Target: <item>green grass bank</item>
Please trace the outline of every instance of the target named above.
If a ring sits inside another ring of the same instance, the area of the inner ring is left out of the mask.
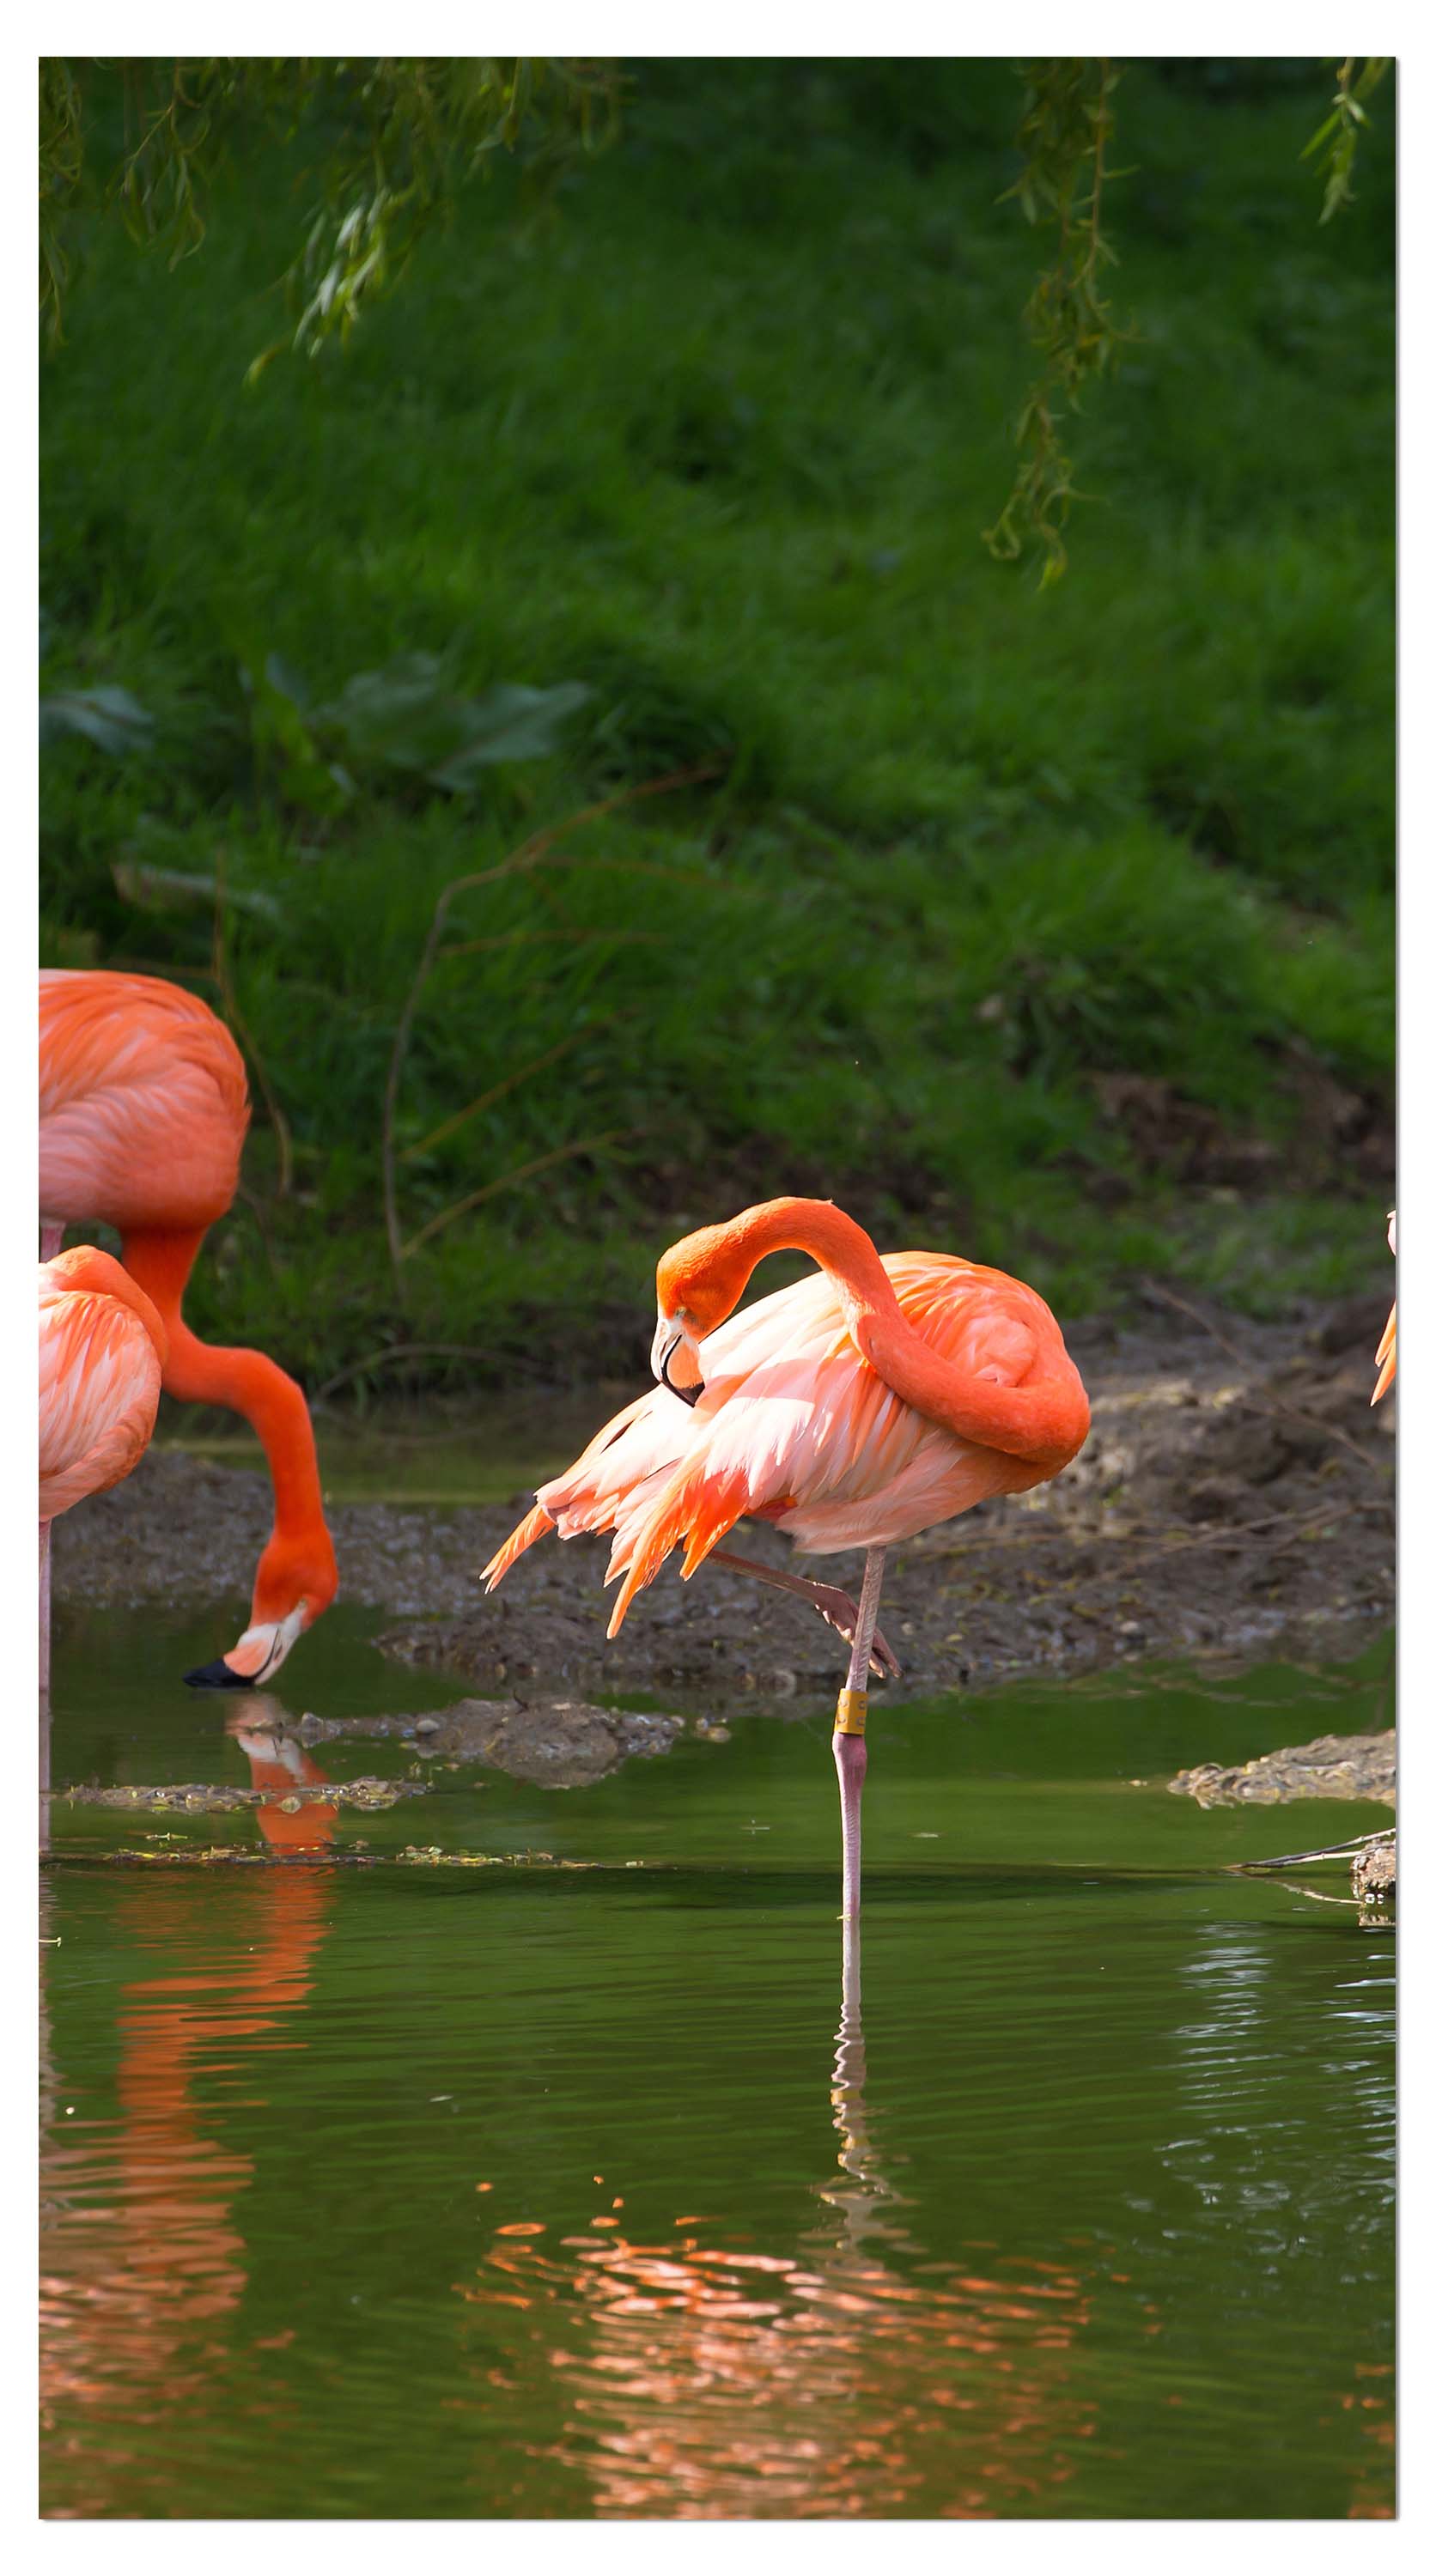
[[[630,1366],[643,1346],[655,1253],[685,1227],[787,1188],[837,1197],[889,1244],[927,1243],[1024,1271],[1063,1313],[1121,1300],[1149,1272],[1267,1312],[1298,1295],[1387,1285],[1382,1226],[1392,1163],[1394,90],[1375,101],[1352,208],[1320,228],[1320,183],[1300,157],[1330,83],[1319,63],[1130,65],[1120,90],[1112,297],[1140,334],[1073,427],[1081,490],[1067,579],[1045,593],[983,548],[1013,475],[1012,423],[1032,366],[1020,319],[1042,246],[1009,202],[1019,84],[1002,62],[637,64],[622,138],[526,230],[510,176],[474,191],[350,347],[244,374],[279,325],[270,290],[296,239],[295,154],[237,147],[202,252],[173,271],[96,225],[42,382],[42,695],[123,689],[141,710],[123,750],[61,730],[41,750],[43,960],[170,973],[236,1014],[258,1076],[244,1197],[211,1243],[192,1298],[199,1329],[263,1342],[314,1386],[345,1370],[354,1389]],[[418,998],[414,986],[438,894],[585,808],[692,770],[703,776],[559,832],[545,858],[457,895]],[[385,1094],[412,1002],[388,1134],[397,1270],[385,1226]],[[567,699],[493,702],[514,684]]]

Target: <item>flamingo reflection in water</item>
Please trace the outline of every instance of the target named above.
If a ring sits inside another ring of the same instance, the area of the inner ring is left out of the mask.
[[[521,2221],[497,2230],[477,2276],[454,2284],[473,2311],[490,2435],[499,2431],[511,2391],[516,2429],[532,2425],[537,2380],[564,2417],[559,2435],[537,2454],[521,2431],[514,2450],[576,2470],[590,2491],[577,2511],[622,2518],[988,2517],[1034,2507],[1070,2480],[1096,2427],[1096,2398],[1079,2349],[1092,2315],[1091,2257],[983,2254],[980,2271],[928,2261],[908,2222],[912,2203],[892,2179],[866,2099],[858,1924],[845,1925],[843,2003],[830,2090],[838,2169],[815,2190],[823,2214],[787,2254],[706,2244],[688,2221],[670,2244],[634,2243],[611,2216],[549,2252],[539,2226]]]
[[[310,1991],[314,1955],[325,1933],[330,1895],[328,1870],[287,1867],[233,1871],[219,1906],[206,1874],[175,1871],[118,1880],[115,1942],[154,1952],[157,1971],[125,1985],[117,2021],[119,2122],[103,2121],[100,2144],[88,2143],[85,2123],[64,2120],[54,2070],[45,2137],[45,2204],[42,2214],[41,2392],[45,2413],[74,2474],[94,2471],[95,2505],[70,2504],[68,2511],[115,2510],[112,2474],[132,2456],[118,2433],[108,2449],[93,2433],[108,2412],[130,2428],[186,2405],[225,2351],[215,2336],[238,2309],[248,2278],[247,2249],[231,2210],[254,2176],[253,2158],[228,2147],[195,2092],[210,2073],[298,2045],[293,2022]],[[323,1786],[326,1774],[276,1729],[277,1707],[258,1694],[227,1725],[264,1800],[255,1811],[263,1840],[278,1856],[321,1859],[334,1839],[338,1810],[331,1801],[310,1798],[292,1812],[295,1788]]]

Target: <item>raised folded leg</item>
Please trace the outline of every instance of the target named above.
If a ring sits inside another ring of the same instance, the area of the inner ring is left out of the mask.
[[[859,1605],[840,1587],[819,1584],[720,1548],[711,1551],[707,1562],[737,1570],[806,1601],[848,1644],[853,1642],[859,1617]],[[871,1632],[868,1661],[873,1674],[900,1679],[900,1664],[881,1632],[874,1626]]]

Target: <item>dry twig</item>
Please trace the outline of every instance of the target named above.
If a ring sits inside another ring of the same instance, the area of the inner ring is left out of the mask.
[[[400,1343],[385,1346],[346,1366],[325,1382],[309,1400],[311,1411],[319,1409],[342,1385],[372,1369],[400,1359],[434,1356],[459,1357],[500,1365],[506,1369],[517,1367],[535,1375],[548,1374],[539,1365],[511,1352],[498,1353],[481,1346],[423,1343]]]
[[[604,1132],[598,1136],[569,1142],[501,1175],[437,1214],[401,1247],[400,1258],[407,1259],[425,1242],[449,1224],[499,1192],[563,1161],[580,1155],[595,1154],[639,1132],[631,1128]]]
[[[1248,1401],[1269,1418],[1299,1421],[1349,1450],[1372,1476],[1381,1479],[1380,1465],[1360,1443],[1338,1427],[1304,1408],[1278,1398],[1268,1398],[1248,1392]],[[1143,1287],[1151,1295],[1185,1315],[1200,1326],[1217,1345],[1244,1368],[1248,1365],[1247,1356],[1212,1324],[1209,1318],[1170,1288],[1148,1277],[1143,1280]]]
[[[453,880],[440,891],[411,986],[397,1025],[386,1082],[382,1121],[381,1154],[386,1235],[396,1287],[402,1300],[402,1264],[439,1224],[465,1211],[488,1192],[480,1192],[431,1223],[406,1244],[401,1237],[398,1217],[394,1133],[399,1085],[419,1002],[432,970],[442,953],[457,954],[485,942],[463,943],[448,953],[440,946],[451,907],[460,895],[548,864],[579,865],[585,862],[555,848],[561,836],[641,799],[704,781],[718,774],[718,764],[709,761],[619,791],[542,830],[497,864]],[[528,1175],[534,1165],[489,1186],[491,1190]],[[591,1149],[573,1146],[569,1152]]]

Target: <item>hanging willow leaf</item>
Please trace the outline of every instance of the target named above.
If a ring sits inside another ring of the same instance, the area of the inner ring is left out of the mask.
[[[1024,313],[1027,332],[1042,361],[1017,418],[1016,442],[1025,459],[999,516],[983,540],[999,560],[1022,561],[1035,547],[1042,551],[1041,587],[1059,579],[1068,564],[1064,534],[1076,488],[1061,432],[1066,410],[1079,411],[1084,387],[1114,365],[1122,342],[1133,335],[1120,329],[1100,289],[1101,271],[1117,257],[1102,228],[1104,187],[1118,174],[1110,166],[1117,70],[1107,58],[1058,58],[1024,65],[1027,88],[1018,138],[1025,166],[1007,197],[1016,198],[1030,224],[1049,227],[1055,237],[1051,261],[1039,277]]]
[[[1327,146],[1323,156],[1326,185],[1319,222],[1323,225],[1354,198],[1352,180],[1360,131],[1367,121],[1364,104],[1385,77],[1392,58],[1366,57],[1359,72],[1355,56],[1340,63],[1332,111],[1306,145],[1301,158],[1310,158]]]
[[[291,332],[262,351],[248,370],[252,379],[286,345],[311,354],[335,333],[343,339],[399,276],[429,226],[447,216],[462,191],[501,149],[520,160],[530,181],[545,186],[576,154],[597,151],[616,134],[623,83],[613,62],[594,58],[356,57],[136,57],[120,66],[126,135],[119,157],[98,168],[86,146],[96,122],[85,110],[97,77],[114,79],[114,66],[85,58],[46,57],[40,64],[40,308],[52,341],[58,337],[69,268],[72,221],[92,205],[115,209],[136,241],[166,250],[173,265],[205,242],[211,185],[229,145],[243,133],[288,138],[303,117],[326,136],[285,284],[294,320]]]

